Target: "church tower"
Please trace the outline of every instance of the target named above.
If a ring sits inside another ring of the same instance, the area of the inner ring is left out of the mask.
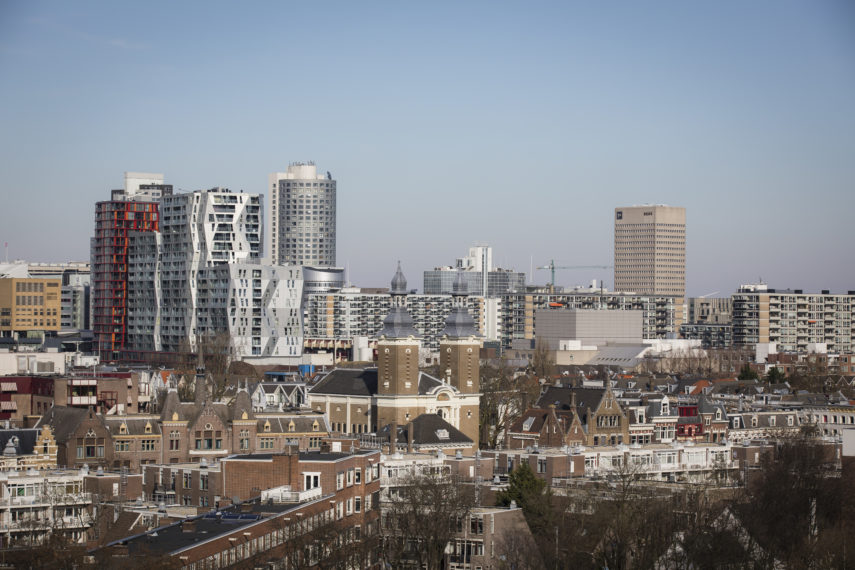
[[[379,396],[405,396],[418,394],[420,335],[414,327],[414,322],[406,307],[407,284],[399,262],[396,272],[391,282],[391,307],[379,336],[377,347],[378,355],[378,387],[377,392]]]
[[[467,288],[462,272],[458,272],[453,287],[453,308],[447,318],[440,342],[440,371],[444,381],[458,390],[460,394],[479,394],[480,386],[480,335],[475,327],[475,323],[466,306]],[[461,407],[459,429],[473,440],[477,449],[479,438],[479,408],[477,398],[474,405],[465,405]]]

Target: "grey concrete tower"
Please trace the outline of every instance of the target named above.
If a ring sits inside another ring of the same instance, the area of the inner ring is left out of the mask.
[[[331,267],[336,265],[336,183],[329,172],[319,175],[313,162],[289,164],[287,171],[274,173],[269,176],[270,210],[271,214],[269,251],[273,263],[280,265],[288,264],[318,267]]]

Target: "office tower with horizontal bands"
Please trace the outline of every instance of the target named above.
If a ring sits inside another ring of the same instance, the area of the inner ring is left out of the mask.
[[[268,185],[271,216],[270,239],[270,254],[273,264],[330,267],[336,265],[336,182],[329,173],[319,175],[313,162],[301,163],[292,163],[284,173],[278,172],[270,175]]]
[[[616,292],[632,292],[644,295],[671,295],[679,297],[685,297],[685,257],[686,219],[685,208],[660,205],[621,207],[615,209],[614,260],[614,287]]]
[[[96,349],[103,358],[109,360],[118,358],[119,351],[125,347],[127,340],[128,282],[128,253],[130,232],[159,232],[159,204],[161,197],[172,195],[172,186],[164,184],[163,174],[154,174],[126,172],[124,188],[111,191],[111,200],[96,203],[95,216],[95,234],[91,241],[91,301],[92,316],[91,323],[95,337]]]

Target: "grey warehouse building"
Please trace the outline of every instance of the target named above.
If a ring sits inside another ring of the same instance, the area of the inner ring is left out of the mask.
[[[535,337],[545,342],[550,350],[558,350],[561,340],[580,340],[582,345],[627,344],[642,344],[642,310],[622,310],[618,311],[590,309],[547,309],[536,310]]]

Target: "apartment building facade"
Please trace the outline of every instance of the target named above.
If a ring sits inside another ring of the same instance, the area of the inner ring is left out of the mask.
[[[744,285],[732,295],[733,313],[733,343],[738,346],[749,346],[759,343],[776,343],[778,352],[808,352],[808,345],[824,343],[828,353],[852,353],[855,347],[855,291],[833,294],[828,290],[823,290],[819,293],[806,293],[802,290],[777,290],[760,285]]]
[[[363,293],[357,288],[347,288],[335,293],[308,295],[306,309],[305,337],[316,339],[351,339],[357,337],[377,339],[383,327],[383,322],[392,307],[392,296],[387,293]],[[440,340],[446,317],[452,312],[454,303],[452,295],[407,295],[407,309],[414,320],[414,327],[422,337],[422,347],[433,353],[438,352]],[[479,334],[483,334],[485,318],[484,298],[477,296],[469,296],[463,302],[475,321]]]
[[[302,352],[302,322],[300,311],[302,288],[302,273],[298,266],[262,265],[262,208],[260,195],[231,192],[227,189],[215,188],[208,190],[168,196],[161,202],[162,232],[149,234],[135,233],[129,248],[129,344],[136,352],[196,350],[201,342],[214,342],[222,336],[236,358],[299,356]]]
[[[160,227],[159,204],[161,197],[172,195],[172,186],[163,184],[163,174],[137,173],[125,172],[125,188],[111,191],[111,200],[96,203],[95,218],[95,233],[91,241],[91,323],[95,338],[95,349],[105,361],[119,358],[119,351],[127,346],[129,285],[128,280],[128,254],[132,232],[158,232]]]
[[[668,334],[678,332],[682,319],[682,298],[666,295],[638,295],[612,292],[594,293],[567,293],[525,292],[502,295],[499,299],[497,314],[498,324],[496,328],[502,348],[509,348],[514,340],[531,340],[535,338],[535,315],[539,309],[553,308],[562,309],[595,309],[615,311],[641,311],[641,334],[643,339],[666,338]]]

